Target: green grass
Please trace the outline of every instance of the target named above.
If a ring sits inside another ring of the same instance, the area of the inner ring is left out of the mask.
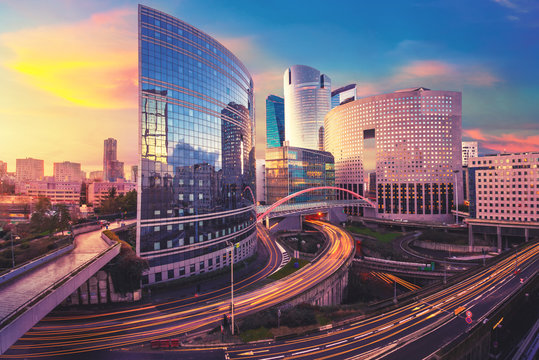
[[[273,335],[270,330],[264,327],[259,327],[261,328],[248,330],[246,331],[241,333],[240,338],[241,338],[243,342],[247,342],[260,340],[267,339],[273,339]]]
[[[390,232],[382,233],[376,232],[368,228],[355,226],[353,225],[349,225],[351,226],[347,226],[347,230],[351,231],[353,233],[360,234],[373,237],[382,242],[391,242],[395,239],[401,236],[401,233],[395,232]]]
[[[300,269],[306,265],[309,264],[309,261],[302,259],[298,259],[292,258],[289,263],[288,262],[285,266],[275,273],[269,276],[268,278],[274,280],[278,280],[283,278],[291,274]],[[297,269],[293,266],[295,262],[297,262],[299,266]]]

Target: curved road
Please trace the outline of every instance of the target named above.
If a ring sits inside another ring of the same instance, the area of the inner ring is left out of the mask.
[[[192,298],[169,302],[164,304],[135,307],[114,312],[75,317],[49,318],[41,322],[16,343],[3,357],[12,358],[46,357],[101,350],[131,345],[157,339],[174,337],[187,332],[191,332],[205,326],[218,323],[229,310],[228,290],[225,286],[224,293],[208,294],[200,298]],[[335,226],[318,222],[312,222],[325,232],[329,240],[329,245],[316,262],[306,266],[286,278],[235,297],[235,315],[239,316],[276,305],[303,293],[319,282],[338,270],[354,250],[352,238],[345,232]],[[235,289],[247,288],[257,280],[270,274],[280,263],[280,252],[264,230],[259,229],[259,237],[266,247],[271,249],[269,262],[266,267],[242,283],[235,283]]]

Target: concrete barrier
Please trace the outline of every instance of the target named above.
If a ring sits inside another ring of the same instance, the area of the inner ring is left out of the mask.
[[[411,245],[425,249],[450,252],[457,253],[467,253],[471,252],[480,253],[484,250],[486,252],[493,252],[497,251],[497,247],[487,246],[473,246],[471,250],[469,245],[459,245],[443,243],[439,243],[419,240],[415,240],[411,242]]]

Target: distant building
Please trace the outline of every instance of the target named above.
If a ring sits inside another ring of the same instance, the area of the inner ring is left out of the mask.
[[[331,107],[332,109],[337,106],[352,101],[357,100],[357,84],[351,84],[344,86],[332,91],[331,94]]]
[[[24,159],[16,159],[16,179],[18,182],[42,180],[44,177],[44,161],[42,160],[30,158]]]
[[[258,203],[265,204],[266,202],[266,181],[265,160],[263,159],[257,159],[256,162],[256,199]]]
[[[285,137],[290,146],[319,150],[321,146],[320,141],[320,128],[324,126],[324,117],[331,108],[331,81],[329,77],[318,70],[308,66],[302,65],[295,65],[285,70],[283,79],[284,93],[285,117]]]
[[[34,205],[34,198],[30,196],[22,195],[0,195],[0,221],[8,222],[10,221],[14,222],[21,221],[28,221],[32,212]]]
[[[468,166],[468,159],[477,157],[478,155],[478,142],[476,141],[463,141],[462,144],[462,165],[464,166]]]
[[[66,182],[44,181],[29,181],[31,182],[26,182],[19,185],[19,191],[21,194],[30,196],[37,199],[39,197],[48,197],[53,205],[59,204],[74,205],[78,205],[80,201],[81,191],[81,182]]]
[[[447,222],[452,220],[451,209],[455,201],[455,178],[459,185],[458,196],[462,200],[462,189],[459,177],[454,175],[453,170],[461,171],[461,92],[437,91],[424,88],[412,88],[385,94],[362,98],[336,107],[329,112],[325,119],[325,149],[335,155],[335,183],[339,186],[375,200],[379,206],[374,212],[372,208],[354,208],[346,210],[355,215],[364,210],[364,215],[389,219],[407,219],[416,221]],[[352,196],[339,192],[339,196],[348,199]]]
[[[0,178],[1,178],[7,175],[8,171],[7,170],[7,162],[0,161]]]
[[[284,99],[275,95],[269,95],[266,100],[266,147],[270,148],[283,146],[283,143],[285,139],[285,120]]]
[[[118,179],[124,179],[124,163],[117,160],[117,139],[109,138],[104,141],[104,146],[103,169],[103,174],[104,180],[112,182],[116,181]]]
[[[470,186],[470,217],[479,219],[539,222],[539,194],[537,189],[539,185],[539,152],[501,154],[470,158],[468,167]]]
[[[282,147],[266,149],[265,169],[266,171],[266,199],[267,204],[272,204],[281,199],[293,193],[310,188],[322,186],[334,186],[334,158],[330,153],[322,151],[288,146],[286,145]],[[289,203],[301,203],[334,200],[335,196],[333,190],[321,190],[307,193],[289,200]]]
[[[93,182],[88,185],[87,190],[87,194],[88,204],[92,204],[94,208],[102,206],[102,201],[107,198],[111,189],[115,187],[117,195],[124,194],[124,195],[128,192],[136,189],[136,184],[132,182]]]
[[[131,182],[137,182],[138,171],[138,167],[137,165],[133,165],[132,167],[131,165]]]
[[[81,171],[81,163],[74,163],[66,161],[59,163],[53,163],[53,174],[55,182],[82,182]]]
[[[104,180],[104,176],[103,171],[91,171],[89,175],[89,180],[94,181],[102,181]]]

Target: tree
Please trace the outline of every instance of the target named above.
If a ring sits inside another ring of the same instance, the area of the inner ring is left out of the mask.
[[[52,233],[57,228],[58,224],[58,218],[57,214],[52,212],[52,207],[50,199],[46,197],[39,197],[37,202],[35,206],[35,210],[31,218],[31,222],[32,228],[34,232],[39,233],[47,231]]]
[[[62,235],[64,231],[64,230],[68,229],[70,225],[71,220],[71,216],[70,212],[68,208],[65,204],[59,204],[58,206],[57,204],[58,224],[58,229],[62,231]]]

